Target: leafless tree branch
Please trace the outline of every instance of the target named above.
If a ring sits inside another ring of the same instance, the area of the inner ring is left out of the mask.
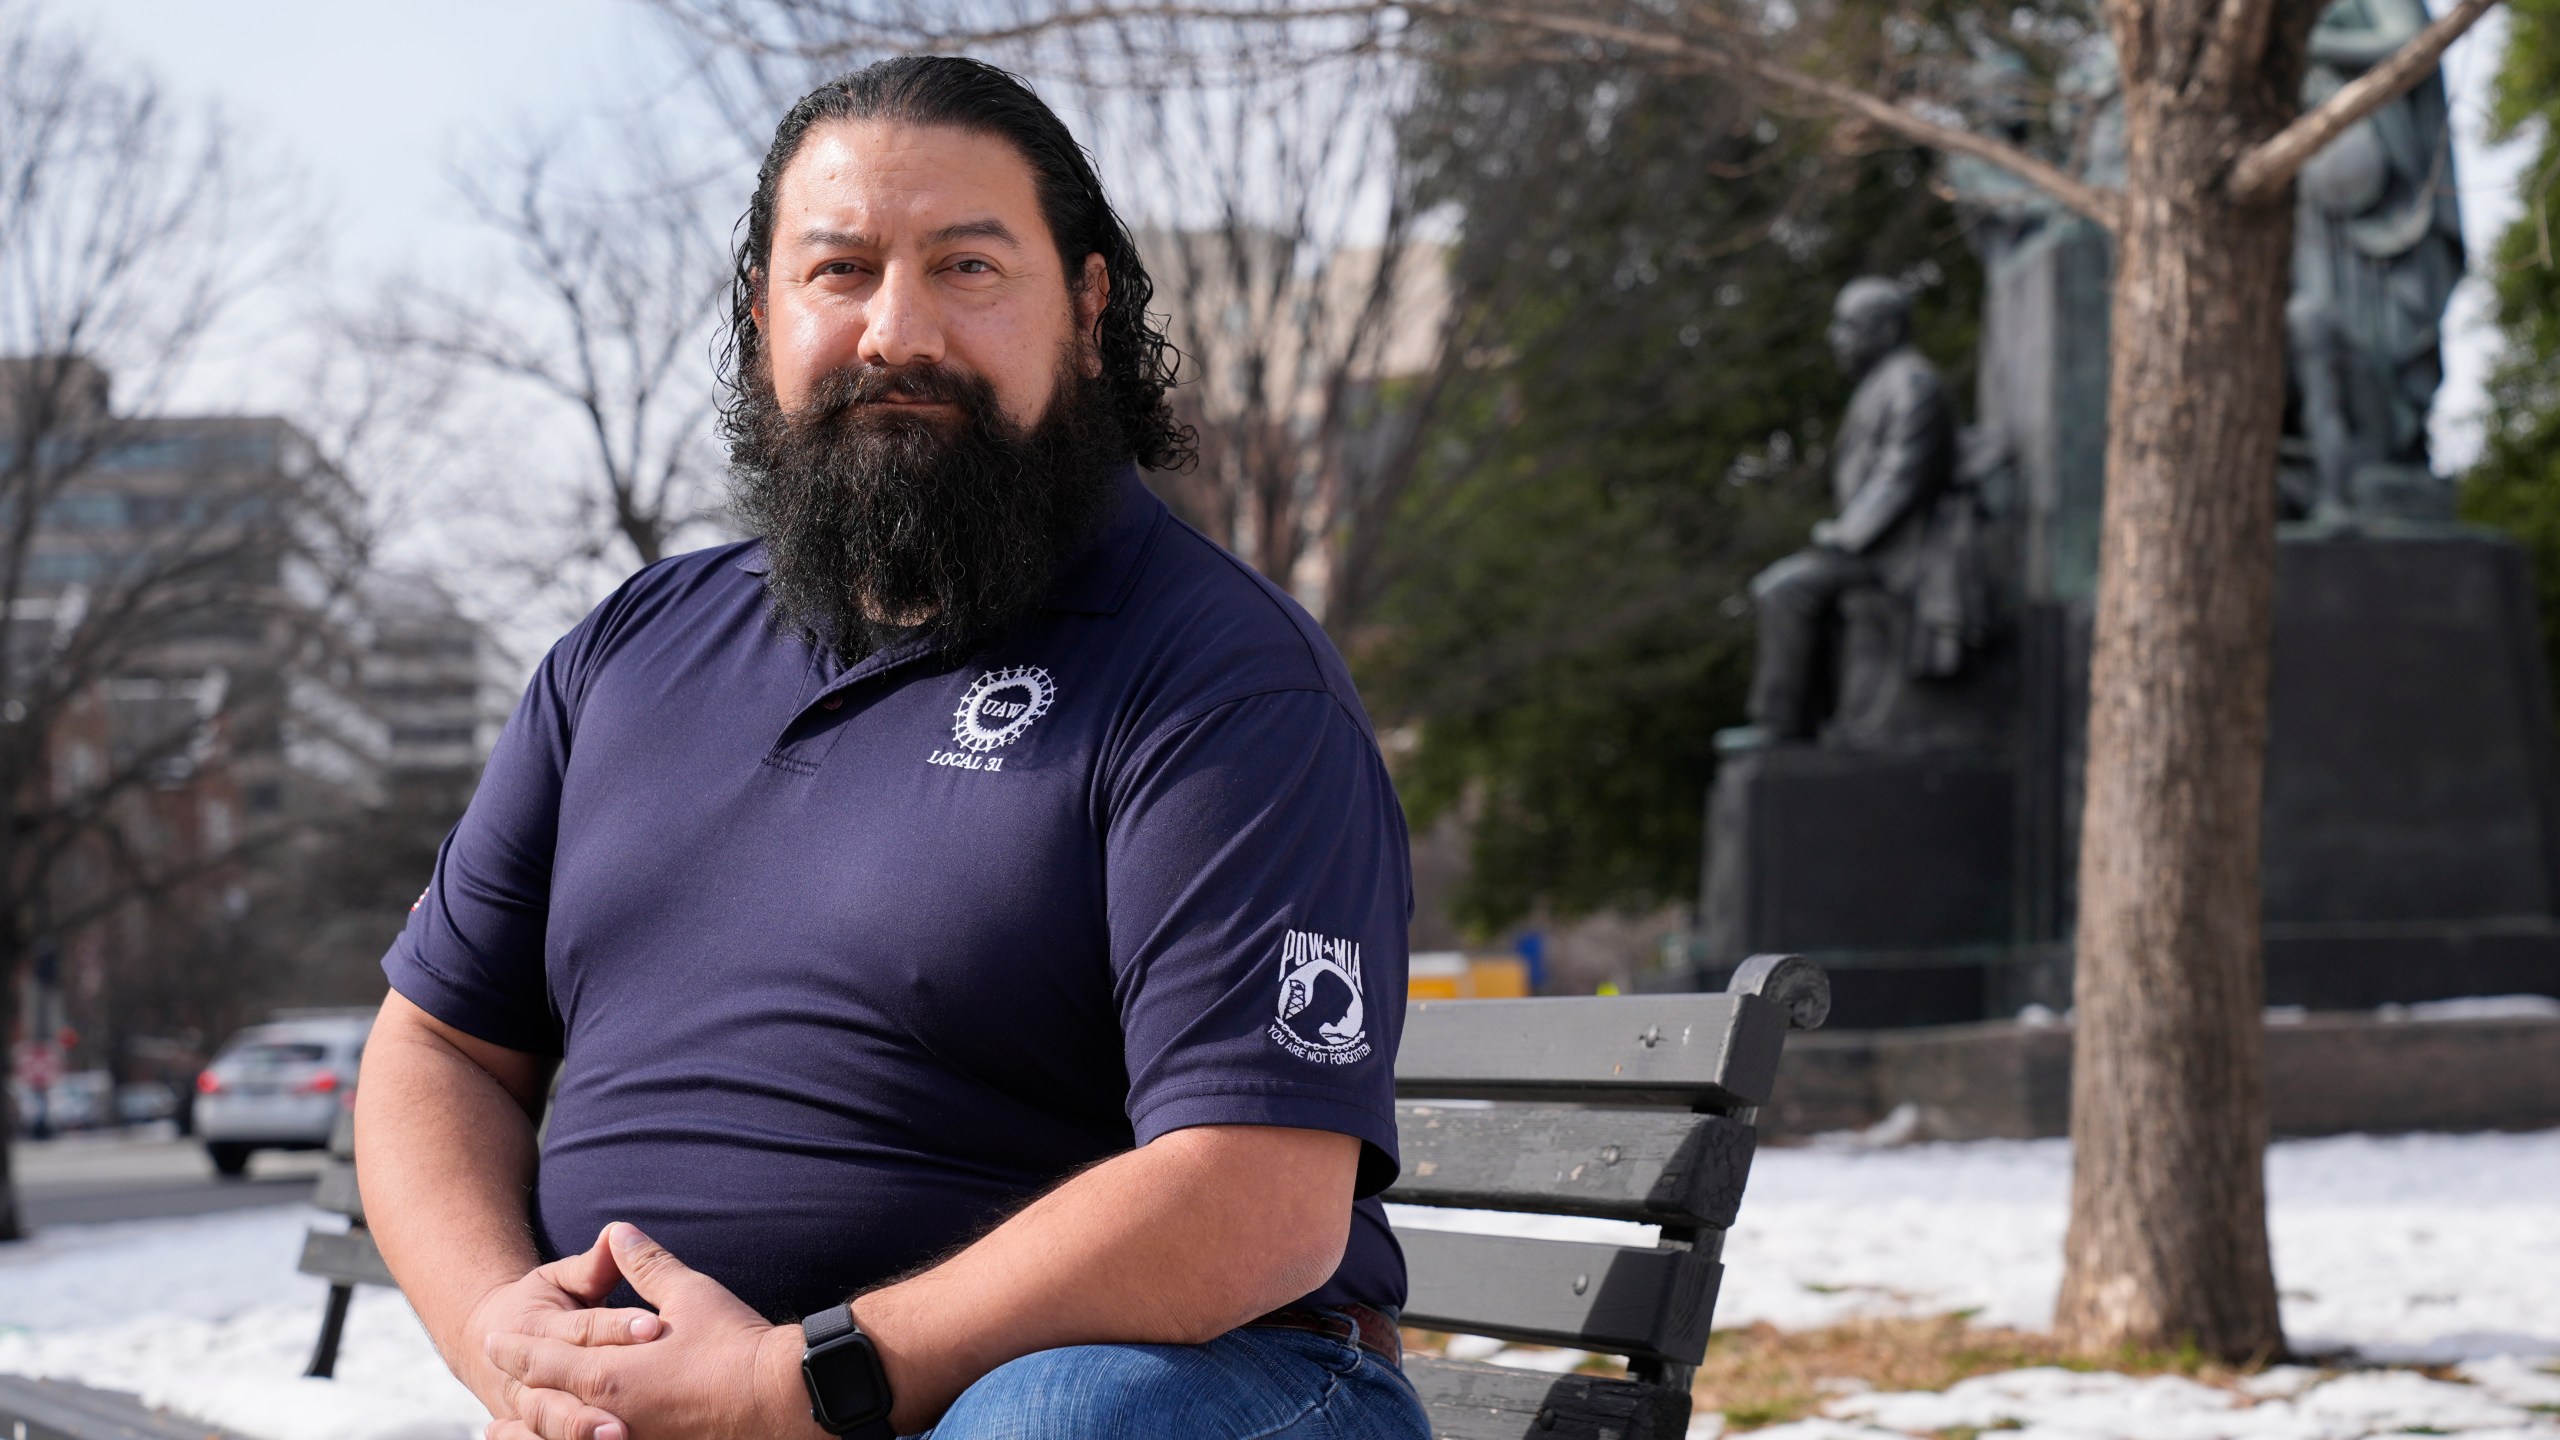
[[[2120,197],[2003,141],[1930,118],[1915,110],[1772,59],[1733,41],[1728,49],[1680,34],[1665,33],[1574,14],[1558,8],[1462,4],[1444,0],[1408,0],[1405,9],[1453,21],[1462,19],[1602,43],[1694,66],[1703,71],[1749,78],[1819,104],[1840,115],[1865,121],[1907,140],[1949,153],[1965,155],[2014,173],[2078,213],[2112,229],[2117,225]]]
[[[2308,161],[2346,130],[2401,95],[2432,71],[2446,49],[2500,0],[2461,0],[2384,61],[2346,83],[2328,99],[2243,155],[2233,167],[2227,189],[2235,199],[2248,203],[2271,201]]]
[[[463,178],[459,187],[476,217],[507,246],[511,271],[507,284],[435,289],[396,301],[376,330],[378,342],[531,391],[574,417],[588,466],[579,490],[636,562],[662,559],[678,535],[708,517],[720,465],[709,431],[717,400],[705,366],[725,299],[723,227],[711,214],[709,175],[685,172],[643,126],[617,134],[616,157],[635,168],[596,186],[570,179],[577,162],[558,142],[537,145],[506,159],[498,179]],[[572,546],[593,547],[600,536],[581,536]]]
[[[1693,7],[1687,13],[1692,26],[1723,32],[1721,43],[1710,43],[1693,33],[1645,27],[1583,14],[1570,4],[1516,5],[1464,0],[1376,0],[1367,4],[1293,4],[1246,0],[1235,4],[1143,3],[1017,7],[992,20],[972,24],[968,12],[815,3],[751,6],[736,0],[653,0],[662,10],[704,35],[747,49],[835,57],[866,50],[946,52],[1024,45],[1036,39],[1091,27],[1125,26],[1141,21],[1200,30],[1235,25],[1288,26],[1303,32],[1334,22],[1366,26],[1332,41],[1338,49],[1366,52],[1419,34],[1418,19],[1617,47],[1683,67],[1750,79],[1946,153],[1967,155],[2019,176],[2069,208],[2111,229],[2118,224],[2119,197],[2015,146],[1774,59],[1756,38]],[[832,22],[815,42],[775,42],[753,18],[777,8],[796,16],[822,11]],[[1516,62],[1524,56],[1515,42],[1442,53],[1443,58],[1476,63]],[[2272,0],[2231,0],[2234,5],[2264,4]]]

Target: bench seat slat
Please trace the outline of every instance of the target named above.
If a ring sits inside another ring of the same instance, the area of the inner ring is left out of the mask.
[[[369,1232],[358,1227],[346,1232],[310,1231],[307,1235],[298,1267],[301,1273],[314,1275],[340,1284],[369,1284],[397,1288]]]
[[[1397,1105],[1402,1176],[1384,1198],[1398,1203],[1599,1217],[1656,1224],[1726,1228],[1736,1216],[1756,1144],[1754,1128],[1727,1117],[1670,1112],[1506,1106],[1484,1109],[1449,1108],[1422,1102]]]
[[[14,1436],[29,1440],[244,1440],[235,1432],[196,1420],[149,1409],[133,1394],[101,1390],[56,1378],[46,1380],[0,1373],[0,1436]]]
[[[1678,1440],[1685,1435],[1691,1407],[1688,1394],[1678,1387],[1625,1379],[1584,1375],[1559,1375],[1413,1355],[1405,1363],[1406,1373],[1424,1404],[1435,1440]]]
[[[1476,1098],[1573,1103],[1740,1107],[1767,1101],[1788,1024],[1784,1009],[1753,994],[1650,995],[1632,1006],[1621,997],[1567,997],[1513,1000],[1417,1001],[1408,1006],[1396,1067],[1397,1094],[1413,1098]]]
[[[1703,1357],[1722,1266],[1702,1252],[1406,1229],[1398,1234],[1411,1274],[1404,1324],[1417,1328],[1487,1336],[1695,1365]]]
[[[361,1194],[352,1162],[339,1161],[333,1163],[322,1172],[314,1191],[311,1203],[318,1209],[360,1220],[363,1216]]]

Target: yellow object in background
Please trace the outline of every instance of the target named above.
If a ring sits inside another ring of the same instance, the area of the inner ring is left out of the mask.
[[[1522,998],[1531,994],[1527,961],[1516,955],[1471,956],[1457,951],[1417,952],[1409,960],[1408,998],[1415,999]]]
[[[1421,952],[1410,955],[1408,966],[1408,999],[1460,999],[1470,988],[1465,955],[1460,952]]]

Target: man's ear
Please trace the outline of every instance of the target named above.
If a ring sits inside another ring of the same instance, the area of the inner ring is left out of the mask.
[[[765,333],[767,320],[766,277],[762,270],[752,273],[750,281],[750,315],[760,337]]]
[[[1077,328],[1084,341],[1085,366],[1088,374],[1098,376],[1101,372],[1099,322],[1108,301],[1111,281],[1108,267],[1103,257],[1097,252],[1085,256],[1081,284],[1075,297]]]

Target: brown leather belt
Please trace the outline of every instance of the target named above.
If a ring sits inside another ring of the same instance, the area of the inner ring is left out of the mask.
[[[1401,1366],[1401,1333],[1396,1321],[1377,1309],[1356,1302],[1333,1306],[1292,1306],[1276,1310],[1249,1322],[1246,1328],[1279,1328],[1323,1334],[1358,1345],[1393,1366]]]

